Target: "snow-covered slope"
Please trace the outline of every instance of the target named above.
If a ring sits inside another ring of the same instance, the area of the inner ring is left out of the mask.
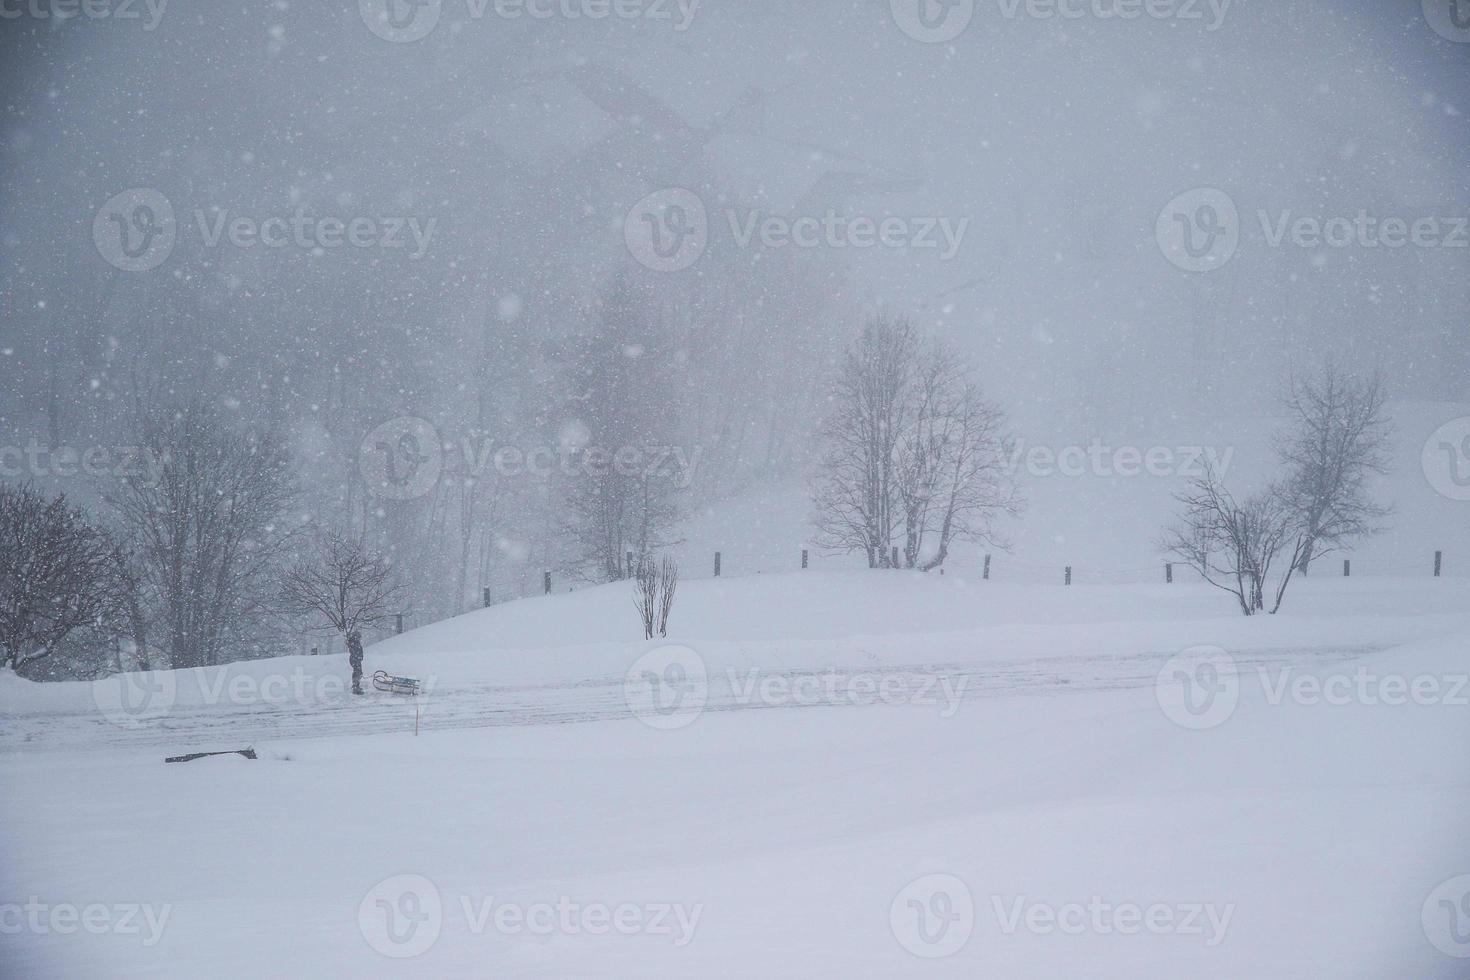
[[[168,710],[119,719],[110,688],[0,679],[0,902],[35,903],[41,928],[0,929],[0,959],[14,976],[484,975],[753,976],[1454,976],[1459,946],[1441,901],[1457,901],[1470,773],[1463,646],[1470,629],[1470,581],[1319,579],[1303,584],[1282,617],[1242,620],[1224,596],[1196,586],[1034,588],[906,574],[806,572],[684,584],[667,642],[641,640],[625,585],[505,604],[371,647],[367,663],[430,681],[414,737],[414,705],[387,695],[346,696],[343,657],[294,658],[170,675]],[[102,901],[96,922],[115,924],[129,906],[139,930],[60,933],[49,910]],[[260,754],[164,766],[164,753],[247,745]],[[1223,649],[1174,659],[1199,643]]]

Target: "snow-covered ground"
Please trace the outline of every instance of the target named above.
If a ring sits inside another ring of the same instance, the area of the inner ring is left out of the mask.
[[[639,640],[628,588],[619,585],[508,604],[416,631],[370,648],[366,665],[424,679],[422,699],[347,695],[344,657],[292,658],[103,683],[38,685],[0,677],[0,970],[12,976],[940,976],[1462,977],[1470,929],[1470,857],[1464,845],[1470,790],[1465,639],[1470,631],[1470,582],[1460,579],[1313,579],[1296,586],[1283,616],[1248,620],[1233,614],[1228,596],[1194,585],[1037,587],[910,574],[808,572],[685,583],[665,642]],[[259,754],[164,765],[166,754],[249,746]]]

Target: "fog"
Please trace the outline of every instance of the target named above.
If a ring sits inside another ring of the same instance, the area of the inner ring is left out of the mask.
[[[457,976],[1444,976],[1470,953],[1470,878],[1464,872],[1464,638],[1470,630],[1470,0],[0,0],[0,976]]]

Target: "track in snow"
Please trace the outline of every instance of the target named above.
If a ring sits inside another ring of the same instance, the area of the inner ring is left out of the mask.
[[[120,728],[96,709],[19,715],[0,721],[0,753],[134,747],[236,748],[265,741],[404,732],[414,729],[414,701],[372,691],[364,697],[339,696],[317,701],[277,700],[243,704],[176,704],[167,715],[139,728]],[[759,679],[775,678],[788,690],[861,676],[915,690],[935,678],[946,678],[964,701],[1003,696],[1046,696],[1078,692],[1100,692],[1153,687],[1160,671],[1175,654],[1146,653],[1129,655],[1087,655],[995,661],[828,668],[758,668]],[[622,674],[552,685],[512,687],[483,683],[440,684],[420,702],[420,730],[429,732],[481,728],[536,726],[633,719]],[[1260,668],[1313,668],[1355,661],[1389,648],[1381,645],[1280,648],[1239,651],[1233,654],[1242,675]],[[768,703],[740,688],[747,668],[737,668],[734,679],[724,670],[710,670],[705,712],[788,708],[855,707],[849,700]],[[933,711],[944,705],[942,689],[932,686]]]

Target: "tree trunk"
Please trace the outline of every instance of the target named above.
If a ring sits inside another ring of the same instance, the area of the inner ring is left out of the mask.
[[[346,641],[349,652],[349,661],[352,672],[352,690],[355,695],[362,695],[361,684],[364,654],[360,633],[354,630],[346,634]]]

